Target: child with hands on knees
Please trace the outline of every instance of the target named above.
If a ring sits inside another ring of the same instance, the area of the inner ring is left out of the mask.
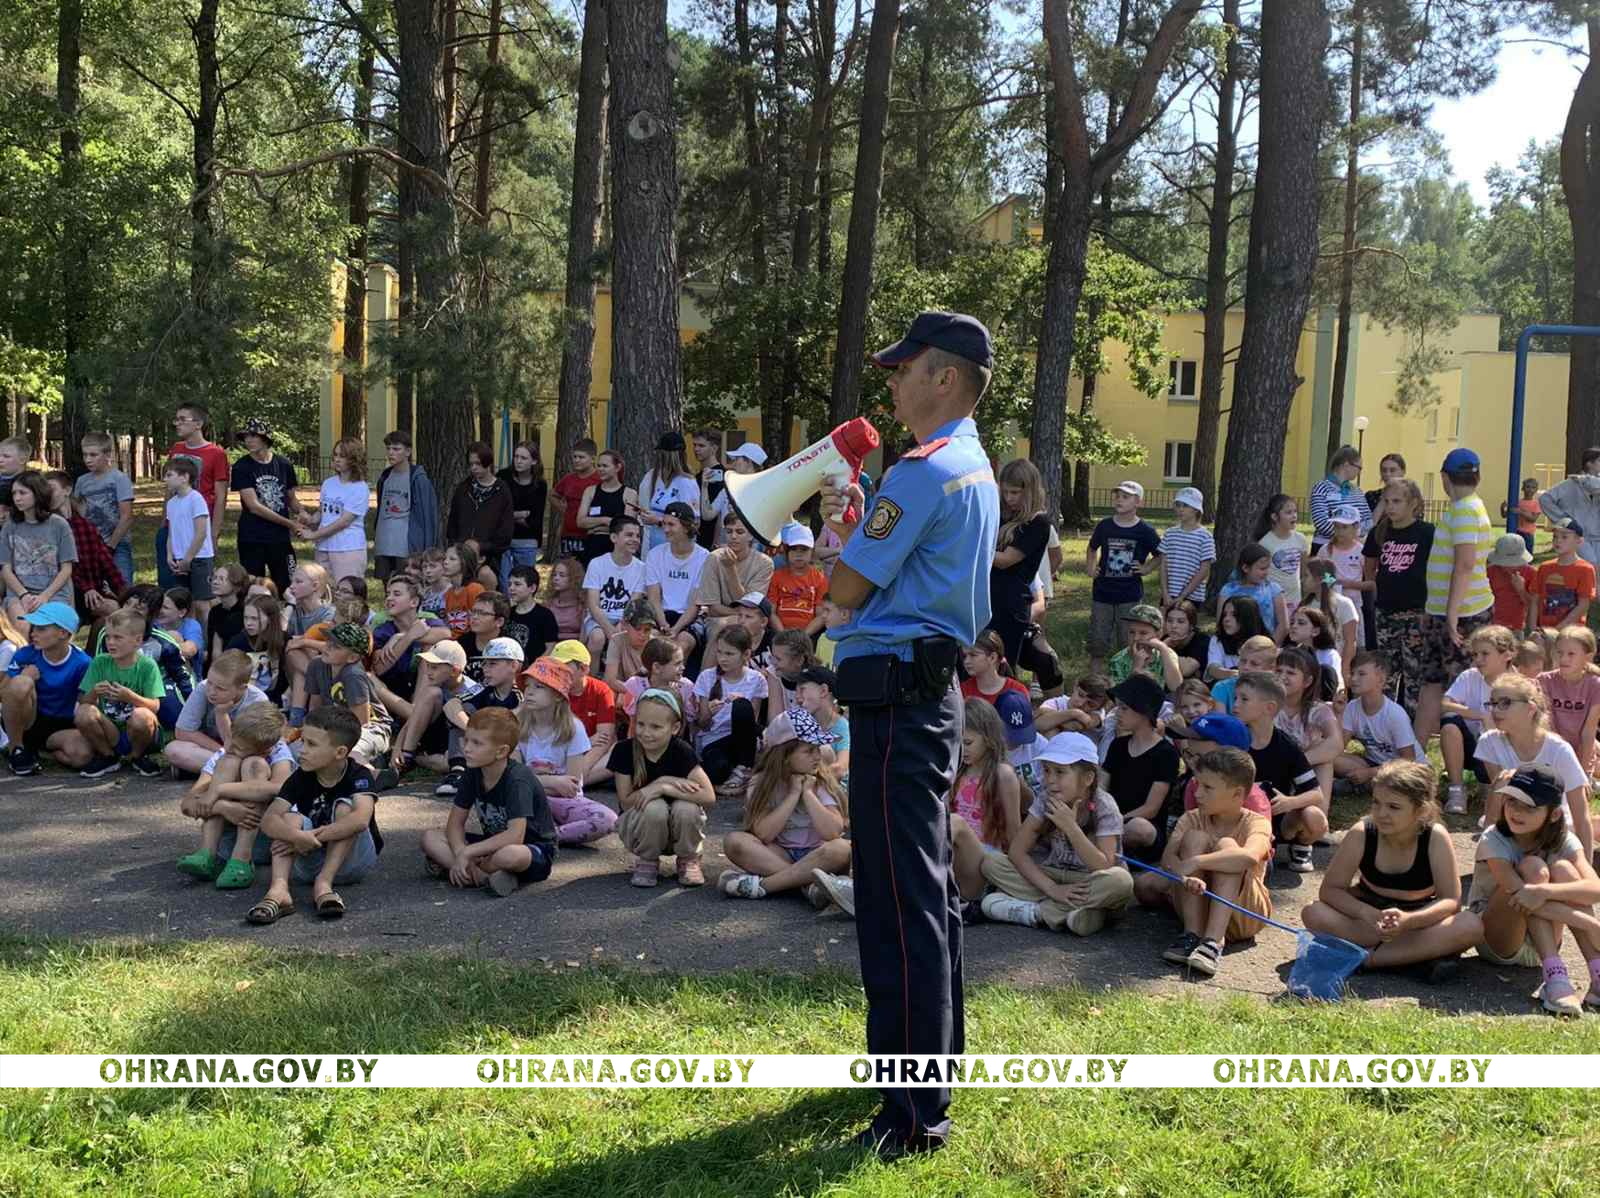
[[[1468,761],[1481,784],[1490,782],[1489,770],[1476,757],[1477,742],[1488,721],[1487,705],[1494,681],[1511,669],[1518,647],[1517,638],[1509,628],[1491,624],[1473,632],[1467,643],[1474,665],[1456,677],[1440,700],[1443,713],[1439,732],[1440,746],[1447,776],[1447,799],[1443,809],[1446,814],[1465,814],[1467,803],[1462,773]]]
[[[1542,967],[1541,1004],[1551,1013],[1571,1017],[1600,1008],[1600,923],[1592,909],[1600,897],[1600,881],[1592,867],[1590,851],[1579,843],[1562,816],[1562,780],[1546,767],[1531,764],[1500,776],[1493,797],[1500,810],[1479,841],[1467,909],[1482,920],[1483,936],[1477,955],[1498,966]],[[1589,985],[1581,1004],[1560,953],[1561,941],[1569,929],[1588,965]]]
[[[1181,885],[1160,877],[1153,889],[1178,909],[1185,930],[1162,954],[1163,959],[1211,977],[1218,972],[1226,943],[1254,939],[1264,923],[1209,899],[1211,894],[1270,919],[1273,904],[1266,886],[1266,869],[1273,849],[1269,821],[1244,805],[1255,780],[1255,765],[1246,750],[1220,747],[1194,761],[1196,807],[1184,813],[1174,828],[1162,859],[1162,868],[1184,879]]]
[[[1021,781],[1007,759],[1008,748],[1004,727],[994,706],[985,700],[969,698],[964,701],[964,718],[961,742],[961,766],[949,796],[952,840],[952,872],[964,903],[964,921],[971,922],[977,913],[972,909],[987,887],[982,867],[987,854],[1004,855],[1021,828]]]
[[[362,726],[355,714],[341,706],[326,705],[309,712],[301,731],[299,767],[285,782],[262,818],[261,831],[272,838],[271,882],[264,898],[247,912],[247,922],[268,925],[294,910],[289,882],[311,885],[315,913],[324,919],[340,918],[347,906],[335,887],[359,882],[375,868],[384,843],[375,818],[375,784],[373,770],[351,758],[351,752],[362,736]]]
[[[1133,895],[1132,877],[1118,862],[1122,846],[1123,819],[1112,797],[1098,787],[1098,753],[1095,744],[1080,733],[1062,732],[1051,738],[1035,758],[1044,770],[1043,792],[1034,798],[1005,855],[985,854],[982,865],[984,878],[996,888],[979,903],[983,915],[992,920],[1090,935],[1102,929],[1110,914],[1124,909]]]
[[[458,887],[482,887],[499,897],[509,896],[519,886],[547,879],[557,854],[556,826],[542,786],[529,768],[515,757],[520,730],[516,715],[506,709],[493,708],[472,714],[462,738],[462,749],[467,765],[444,828],[426,830],[421,838],[427,872]],[[476,813],[481,832],[467,831],[468,813]]]
[[[1487,707],[1494,728],[1480,735],[1475,755],[1500,779],[1507,772],[1537,765],[1552,771],[1565,795],[1570,828],[1583,847],[1585,858],[1593,857],[1594,831],[1588,808],[1591,781],[1570,744],[1550,729],[1546,696],[1539,686],[1518,674],[1506,673],[1495,680]],[[1487,828],[1500,820],[1502,800],[1497,788],[1487,798],[1480,826]]]
[[[179,804],[183,815],[202,821],[200,848],[176,862],[179,872],[212,883],[219,889],[246,889],[255,882],[255,866],[271,864],[269,837],[258,835],[265,810],[294,771],[294,757],[282,739],[287,724],[280,709],[270,703],[258,702],[238,712],[225,733],[226,746],[211,752],[199,768],[199,778]]]
[[[568,697],[576,671],[573,665],[543,656],[528,666],[523,675],[526,683],[520,711],[521,737],[517,754],[540,781],[555,822],[558,842],[565,845],[589,844],[612,832],[618,815],[607,806],[584,797],[583,786],[593,758],[599,755],[583,723],[574,714]]]
[[[832,739],[809,713],[796,707],[778,715],[769,725],[751,785],[742,830],[727,834],[723,850],[734,868],[724,871],[717,883],[725,896],[757,900],[787,890],[816,887],[808,896],[820,910],[831,901],[831,893],[816,884],[815,871],[840,876],[850,869],[851,845],[843,836],[847,823],[847,800],[832,771],[822,764],[821,751]]]
[[[1334,935],[1373,950],[1364,965],[1371,970],[1426,964],[1425,979],[1436,985],[1453,976],[1461,953],[1482,939],[1483,925],[1478,915],[1462,909],[1460,881],[1449,833],[1437,819],[1433,768],[1424,762],[1390,761],[1374,775],[1372,813],[1344,835],[1330,863],[1317,900],[1305,909],[1301,918],[1308,929]]]
[[[661,858],[669,853],[674,855],[678,883],[687,887],[705,884],[701,857],[708,814],[717,797],[691,746],[681,736],[686,724],[678,691],[651,687],[642,692],[634,706],[632,735],[611,750],[607,765],[615,780],[621,813],[615,826],[619,837],[633,856],[630,884],[644,889],[657,885]],[[673,642],[661,642],[677,650]]]
[[[232,720],[250,705],[266,702],[267,695],[251,682],[253,670],[249,655],[239,650],[228,650],[214,660],[204,683],[194,688],[178,716],[173,739],[166,747],[165,754],[168,764],[183,773],[198,774],[215,753],[227,744]]]

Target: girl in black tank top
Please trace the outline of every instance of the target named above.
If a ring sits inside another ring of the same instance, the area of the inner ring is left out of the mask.
[[[1446,828],[1436,823],[1434,770],[1425,762],[1394,761],[1383,766],[1373,781],[1373,814],[1346,835],[1330,860],[1318,899],[1301,913],[1307,929],[1340,937],[1372,950],[1366,968],[1421,966],[1429,983],[1446,981],[1459,954],[1484,938],[1481,916],[1462,908],[1461,882]],[[1388,847],[1390,858],[1385,869],[1379,865],[1379,847]]]
[[[590,505],[584,514],[593,517],[604,516],[608,521],[625,513],[626,488],[620,485],[613,491],[609,492],[597,485],[594,490]],[[595,530],[585,535],[583,560],[586,565],[595,558],[610,552],[613,548],[609,530]]]

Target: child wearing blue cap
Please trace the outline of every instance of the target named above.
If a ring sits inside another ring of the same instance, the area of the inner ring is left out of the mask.
[[[16,652],[6,670],[6,681],[0,685],[0,711],[10,746],[6,759],[13,775],[26,777],[39,771],[39,753],[48,753],[67,768],[81,768],[89,761],[80,737],[73,735],[79,685],[90,666],[90,656],[71,642],[81,623],[75,610],[67,603],[53,602],[44,604],[24,617],[30,642]]]

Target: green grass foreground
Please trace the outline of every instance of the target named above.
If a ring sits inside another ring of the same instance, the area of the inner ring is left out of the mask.
[[[716,1195],[1315,1195],[1592,1194],[1600,1173],[1594,1146],[1600,1123],[1591,1097],[1575,1091],[960,1091],[958,1136],[943,1154],[888,1167],[830,1149],[872,1112],[871,1091],[200,1091],[0,1091],[0,1194],[259,1195]],[[840,1052],[862,1043],[862,999],[848,975],[680,977],[412,956],[385,958],[291,954],[226,943],[131,946],[0,940],[0,1052],[203,1053]],[[981,986],[969,995],[970,1052],[1157,1053],[1201,1052],[1588,1053],[1600,1051],[1600,1020],[1564,1025],[1538,1018],[1446,1017],[1418,1007],[1306,1006],[1204,994],[1179,999]]]

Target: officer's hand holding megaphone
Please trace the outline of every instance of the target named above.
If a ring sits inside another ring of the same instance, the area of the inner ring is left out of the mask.
[[[842,540],[848,540],[858,526],[865,504],[865,493],[859,484],[831,477],[825,478],[819,491],[821,516]],[[845,517],[847,513],[857,517],[855,521],[846,522]]]

